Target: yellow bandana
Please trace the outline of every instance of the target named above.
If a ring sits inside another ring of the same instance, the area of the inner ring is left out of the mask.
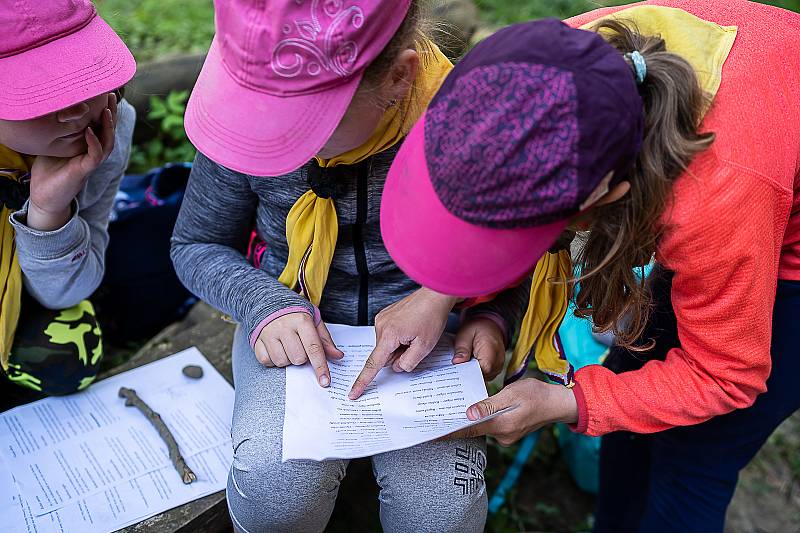
[[[327,279],[338,236],[338,222],[334,200],[330,198],[322,198],[312,191],[308,191],[298,199],[287,216],[286,231],[289,253],[287,264],[278,280],[286,286],[301,293],[315,305],[319,305]],[[354,165],[393,146],[405,137],[420,117],[453,66],[434,43],[428,42],[421,49],[421,68],[413,87],[400,105],[388,108],[372,136],[361,146],[351,151],[328,160],[316,159],[320,167],[331,167],[339,165]]]
[[[3,205],[0,211],[0,361],[4,370],[8,370],[8,360],[20,314],[22,283],[22,275],[17,255],[14,229],[8,219],[12,212],[8,207]],[[18,181],[21,176],[30,171],[33,158],[23,156],[0,144],[0,179],[9,179]]]
[[[538,368],[554,381],[569,386],[573,385],[573,369],[560,347],[557,332],[567,310],[568,287],[563,283],[552,283],[551,280],[565,280],[572,276],[572,267],[569,252],[563,251],[556,254],[546,253],[536,265],[527,312],[522,323],[518,340],[508,368],[506,382],[511,381],[524,374],[531,354],[535,356]],[[640,6],[622,10],[605,18],[586,24],[580,29],[590,29],[602,20],[611,19],[633,22],[641,35],[659,35],[665,40],[668,51],[677,54],[691,64],[697,74],[701,87],[713,98],[721,85],[723,64],[730,53],[738,31],[736,26],[725,27],[701,19],[679,9],[656,6]]]

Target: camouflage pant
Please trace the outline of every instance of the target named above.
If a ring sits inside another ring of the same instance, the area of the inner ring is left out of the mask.
[[[92,305],[87,299],[72,308],[61,310],[48,310],[26,296],[23,302],[21,314],[10,355],[6,378],[13,383],[45,395],[65,395],[84,389],[94,380],[98,372],[103,352],[101,331]]]

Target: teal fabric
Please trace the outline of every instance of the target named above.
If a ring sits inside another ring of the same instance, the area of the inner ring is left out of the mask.
[[[557,424],[556,432],[562,456],[567,463],[572,476],[576,483],[582,490],[596,494],[598,490],[598,482],[600,438],[574,433],[565,424]],[[573,365],[576,371],[583,366],[602,363],[609,351],[609,347],[596,339],[592,332],[592,320],[579,318],[574,315],[575,307],[574,302],[570,302],[566,315],[559,329],[559,335],[565,355]],[[640,275],[648,277],[653,267],[652,263],[642,269]]]

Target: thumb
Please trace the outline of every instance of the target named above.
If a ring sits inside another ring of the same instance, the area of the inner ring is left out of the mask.
[[[467,416],[472,422],[489,416],[511,405],[509,396],[506,392],[507,389],[503,389],[497,394],[470,406],[467,410]]]
[[[455,364],[466,362],[472,357],[475,334],[475,328],[471,327],[461,327],[456,335],[454,343],[454,356],[452,362]]]

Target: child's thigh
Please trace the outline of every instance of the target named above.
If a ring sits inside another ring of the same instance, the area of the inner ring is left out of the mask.
[[[233,347],[233,361],[235,388],[235,402],[232,426],[233,462],[229,476],[228,499],[230,510],[240,529],[247,531],[279,531],[322,530],[333,508],[340,483],[345,473],[347,461],[296,461],[282,462],[282,432],[285,396],[285,369],[264,367],[258,363],[245,335],[237,329]]]
[[[487,509],[487,500],[484,478],[486,463],[486,442],[483,438],[429,442],[409,448],[377,455],[372,458],[376,479],[380,487],[381,519],[385,531],[408,531],[408,526],[413,526],[415,531],[460,532],[483,531]]]

